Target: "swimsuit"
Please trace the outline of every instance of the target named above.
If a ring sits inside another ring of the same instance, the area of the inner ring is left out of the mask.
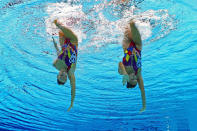
[[[62,44],[62,49],[59,55],[58,54],[58,58],[64,61],[67,66],[67,73],[75,62],[76,64],[77,56],[77,51],[76,46],[71,43],[69,39],[65,39],[65,41],[63,45]]]
[[[137,74],[141,69],[141,51],[138,49],[137,48],[134,42],[132,40],[128,48],[126,48],[128,49],[124,51],[123,64],[126,66],[130,66],[132,65],[135,72],[135,75],[137,75]]]

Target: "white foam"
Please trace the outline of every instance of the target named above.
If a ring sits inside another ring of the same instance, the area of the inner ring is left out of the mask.
[[[45,21],[46,25],[46,32],[50,34],[50,35],[55,34],[57,35],[58,31],[57,27],[52,23],[55,19],[58,19],[59,23],[60,22],[67,27],[69,27],[78,37],[80,43],[82,40],[82,38],[86,38],[86,33],[85,35],[82,31],[81,21],[85,19],[85,15],[83,11],[82,10],[82,5],[78,5],[72,6],[70,4],[61,2],[62,3],[52,3],[47,6],[46,11],[48,12],[49,16],[50,17],[47,17]]]
[[[154,35],[159,38],[163,36],[161,35],[166,35],[164,30],[158,37],[157,34],[152,34],[153,27],[150,22],[153,21],[160,21],[155,23],[158,24],[164,24],[169,27],[173,25],[173,22],[162,23],[161,20],[166,21],[169,17],[168,11],[164,9],[162,10],[148,10],[142,13],[134,14],[135,10],[137,10],[136,6],[132,6],[120,12],[116,12],[116,10],[109,6],[113,3],[109,3],[105,0],[103,3],[92,6],[94,7],[90,11],[85,14],[82,9],[82,5],[72,5],[68,3],[52,3],[47,6],[47,11],[49,15],[49,18],[46,18],[46,31],[50,34],[57,33],[57,29],[53,23],[51,22],[55,19],[57,19],[66,26],[72,29],[79,39],[79,42],[82,42],[82,39],[86,39],[86,34],[89,33],[87,40],[87,44],[81,44],[80,48],[85,49],[93,46],[97,48],[104,46],[107,44],[116,43],[121,44],[122,39],[125,28],[127,26],[130,19],[134,19],[135,23],[139,30],[143,41]],[[109,17],[107,19],[105,9],[107,8],[111,8],[114,18],[117,13],[121,13],[121,18],[117,19],[118,20],[112,21]],[[87,24],[85,25],[83,24],[84,20]],[[90,34],[90,33],[91,31],[95,32]],[[117,4],[112,6],[118,6]],[[165,30],[165,28],[162,29]],[[153,25],[156,26],[158,25]]]

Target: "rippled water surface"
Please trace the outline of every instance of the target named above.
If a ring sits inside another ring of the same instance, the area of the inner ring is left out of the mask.
[[[124,130],[171,131],[184,131],[189,130],[196,131],[197,115],[197,49],[197,1],[175,0],[132,0],[127,3],[122,3],[118,4],[118,0],[96,0],[92,1],[86,0],[82,1],[76,0],[25,0],[0,0],[0,56],[1,54],[0,67],[0,129],[9,130],[82,130],[114,130],[120,131]],[[123,55],[121,44],[124,29],[131,18],[135,19],[143,39],[142,62],[142,72],[146,94],[147,104],[147,108],[145,112],[139,113],[141,106],[141,98],[140,91],[138,87],[129,90],[122,86],[122,77],[117,73],[118,62],[122,60]],[[52,33],[57,41],[57,30],[52,23],[53,19],[58,19],[65,25],[73,30],[79,38],[79,50],[77,68],[75,73],[76,77],[76,97],[73,110],[67,112],[70,102],[70,85],[68,81],[63,87],[56,84],[57,70],[51,65],[56,58],[56,55],[51,38]]]

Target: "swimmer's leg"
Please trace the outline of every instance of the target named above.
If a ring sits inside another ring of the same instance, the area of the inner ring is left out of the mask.
[[[67,111],[71,111],[69,110],[73,107],[75,96],[75,86],[76,88],[75,81],[75,75],[72,73],[71,75],[69,72],[68,76],[70,80],[71,90],[71,102],[70,106]]]
[[[57,21],[56,19],[54,22],[54,23],[64,34],[66,37],[67,38],[69,38],[70,39],[72,43],[78,43],[78,39],[76,35],[68,28],[62,25],[58,22]]]
[[[141,92],[142,106],[141,110],[139,111],[141,112],[145,111],[146,107],[146,99],[145,95],[144,84],[143,79],[141,74],[140,72],[140,76],[139,74],[137,79],[139,87]]]
[[[132,39],[135,43],[137,48],[141,50],[142,48],[142,42],[140,33],[135,24],[132,20],[129,24],[130,25],[131,37]]]
[[[69,81],[70,79],[71,91],[71,102],[70,106],[67,111],[71,111],[69,110],[73,107],[75,96],[75,86],[76,88],[75,77],[74,73],[76,66],[76,64],[74,64],[71,68],[68,73]]]

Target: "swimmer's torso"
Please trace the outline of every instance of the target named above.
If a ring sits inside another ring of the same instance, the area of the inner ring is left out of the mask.
[[[62,45],[61,43],[62,49],[60,53],[59,52],[58,59],[59,59],[63,61],[67,69],[68,72],[72,66],[76,66],[77,58],[77,49],[76,45],[73,45],[70,41],[69,39],[65,39],[64,43]]]
[[[129,44],[125,44],[125,46],[123,45],[124,52],[123,63],[125,67],[125,69],[128,75],[129,74],[134,73],[136,75],[140,73],[141,71],[141,51],[136,47],[134,42],[132,40]]]

